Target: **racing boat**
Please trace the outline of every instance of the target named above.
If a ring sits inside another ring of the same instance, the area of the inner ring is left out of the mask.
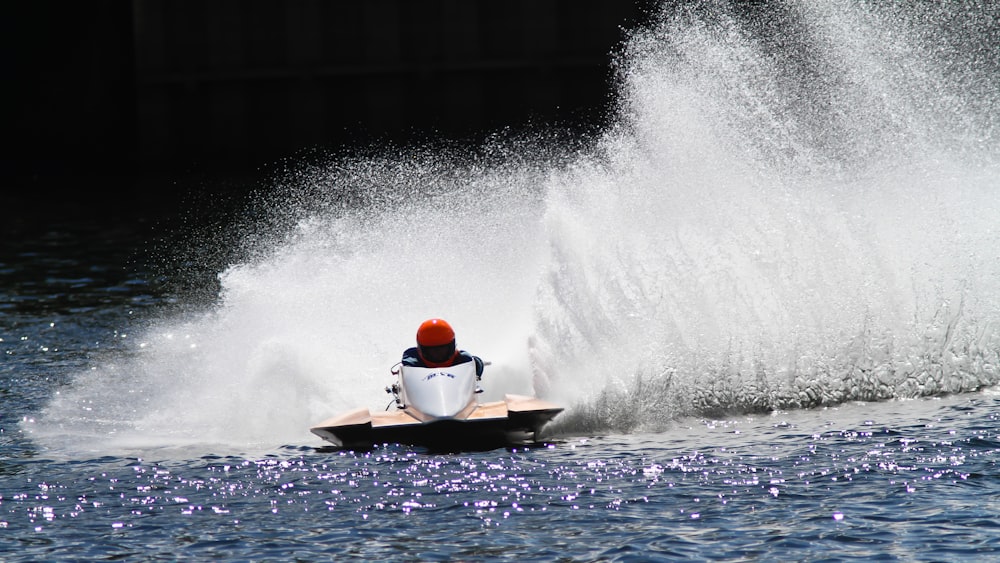
[[[480,389],[474,361],[443,368],[428,368],[398,365],[391,371],[399,380],[385,390],[395,398],[395,409],[387,412],[372,412],[366,408],[360,408],[326,420],[310,428],[311,432],[337,446],[345,448],[369,448],[376,444],[395,443],[450,449],[485,449],[537,441],[542,427],[562,411],[562,407],[534,397],[508,394],[502,401],[479,402]]]

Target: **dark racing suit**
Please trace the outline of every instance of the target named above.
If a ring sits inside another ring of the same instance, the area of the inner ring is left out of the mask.
[[[484,363],[479,357],[474,356],[463,350],[459,350],[451,365],[456,365],[466,363],[471,361],[475,362],[477,379],[481,378],[484,368]],[[402,358],[402,364],[405,366],[429,368],[421,359],[417,347],[413,347],[404,351]]]

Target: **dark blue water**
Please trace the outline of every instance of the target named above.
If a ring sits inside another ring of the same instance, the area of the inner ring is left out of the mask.
[[[220,222],[185,233],[140,222],[98,227],[88,216],[5,236],[0,252],[0,557],[8,561],[134,559],[310,560],[336,558],[608,560],[994,560],[1000,551],[1000,422],[1000,143],[997,136],[1000,19],[993,5],[958,2],[914,6],[846,1],[785,4],[768,17],[754,18],[715,2],[665,12],[653,28],[637,32],[619,62],[621,113],[615,126],[568,151],[538,139],[508,139],[458,155],[435,148],[301,166]],[[355,406],[384,409],[389,372],[421,320],[444,316],[459,330],[459,345],[491,361],[483,383],[488,401],[506,392],[535,394],[566,406],[543,445],[447,454],[389,444],[364,452],[331,450],[307,431],[311,424]]]

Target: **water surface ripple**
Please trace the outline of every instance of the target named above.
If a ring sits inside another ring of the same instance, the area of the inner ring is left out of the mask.
[[[780,560],[977,560],[1000,552],[998,456],[997,398],[988,394],[871,404],[716,421],[684,421],[662,433],[584,438],[556,437],[546,446],[453,454],[385,445],[364,453],[287,446],[259,455],[204,455],[188,459],[180,449],[144,452],[145,457],[106,456],[82,460],[36,458],[5,463],[0,496],[0,520],[7,560],[146,558],[243,559],[312,559],[347,556],[433,560],[473,559],[667,560],[688,559],[741,560],[765,557]]]

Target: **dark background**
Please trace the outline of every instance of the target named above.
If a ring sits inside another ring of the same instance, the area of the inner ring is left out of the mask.
[[[268,165],[310,151],[342,151],[347,147],[446,139],[472,143],[503,128],[553,126],[581,132],[605,125],[614,102],[613,54],[620,51],[628,30],[647,21],[657,4],[647,0],[152,0],[93,0],[82,2],[12,0],[0,7],[5,74],[3,185],[7,227],[74,217],[99,221],[154,212],[169,213],[186,202],[192,190],[208,193],[238,192],[256,186]]]

